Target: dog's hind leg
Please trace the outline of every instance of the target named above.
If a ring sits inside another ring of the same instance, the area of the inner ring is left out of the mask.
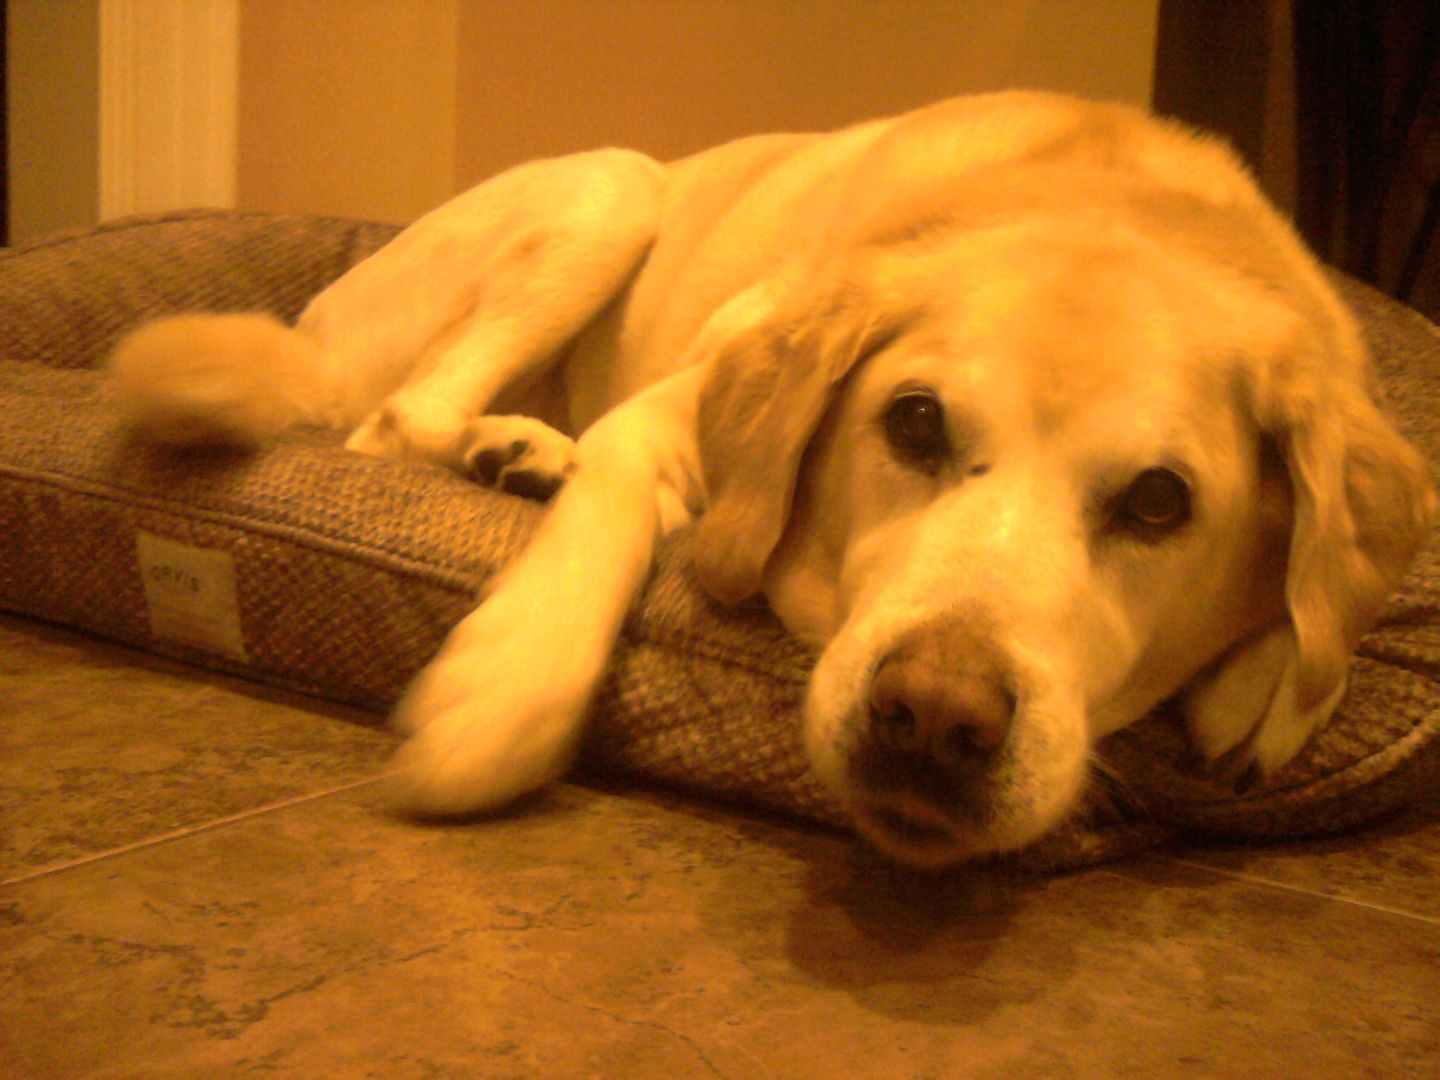
[[[319,322],[336,322],[336,305],[352,306],[387,289],[419,289],[453,271],[461,280],[440,285],[450,315],[436,318],[433,336],[405,377],[354,429],[346,445],[361,452],[433,461],[464,473],[472,469],[476,437],[472,423],[504,392],[512,395],[538,383],[560,357],[566,344],[623,288],[647,253],[657,227],[664,177],[662,168],[638,153],[614,150],[532,163],[501,175],[424,218],[394,242],[396,249],[375,280],[356,280],[359,298],[341,295],[312,317]],[[381,363],[378,370],[358,369],[353,377],[355,397],[362,401],[394,374]],[[363,313],[347,311],[344,321],[364,324]]]
[[[349,270],[312,300],[292,329],[268,314],[192,312],[144,324],[128,333],[111,352],[110,375],[124,419],[140,436],[179,448],[202,445],[250,449],[295,423],[310,422],[347,430],[351,448],[385,456],[422,458],[464,470],[468,422],[488,408],[498,394],[541,379],[571,338],[624,286],[644,258],[656,231],[664,182],[664,168],[637,152],[610,150],[518,165],[418,219],[374,255]]]

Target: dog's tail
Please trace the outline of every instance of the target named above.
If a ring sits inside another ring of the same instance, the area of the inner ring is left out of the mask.
[[[329,397],[321,351],[311,339],[266,313],[210,314],[191,313],[163,318],[143,325],[122,338],[109,356],[109,374],[125,424],[147,441],[179,448],[253,449],[286,428],[303,421],[326,422],[324,405]]]

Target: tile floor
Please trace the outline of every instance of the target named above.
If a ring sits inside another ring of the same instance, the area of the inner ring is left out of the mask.
[[[387,816],[371,776],[392,743],[365,715],[181,668],[51,627],[0,617],[0,1077],[321,1077],[654,1078],[1435,1077],[1440,1064],[1440,798],[1364,834],[1266,849],[1177,849],[1082,873],[1030,882],[969,873],[920,878],[878,865],[844,837],[614,785],[560,785],[519,814],[464,826],[420,827]]]

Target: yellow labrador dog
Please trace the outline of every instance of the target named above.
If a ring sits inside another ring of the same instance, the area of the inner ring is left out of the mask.
[[[1354,322],[1309,255],[1221,144],[1125,107],[1020,91],[956,100],[829,134],[746,138],[668,165],[619,149],[522,165],[441,206],[315,298],[293,329],[260,315],[186,315],[141,328],[117,348],[112,369],[134,425],[161,443],[252,445],[296,421],[341,426],[357,451],[435,462],[509,491],[556,497],[534,541],[451,636],[400,706],[396,790],[416,812],[449,815],[498,806],[556,777],[570,762],[588,704],[660,536],[695,517],[698,581],[722,602],[763,594],[789,630],[821,647],[803,723],[812,765],[875,845],[904,861],[933,866],[1023,845],[1056,824],[1078,800],[1092,743],[1178,694],[1202,753],[1263,776],[1290,760],[1341,698],[1351,651],[1422,540],[1434,505],[1423,463],[1370,402],[1366,353]]]

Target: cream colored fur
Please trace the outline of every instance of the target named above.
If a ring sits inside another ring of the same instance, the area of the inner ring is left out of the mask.
[[[188,314],[149,323],[124,338],[110,356],[110,373],[124,421],[154,442],[181,447],[210,444],[252,449],[302,420],[323,418],[317,405],[323,401],[324,385],[321,354],[305,337],[265,314]]]
[[[616,150],[520,166],[440,207],[315,299],[291,331],[254,318],[187,316],[139,330],[116,350],[113,370],[135,428],[160,442],[257,444],[294,419],[324,420],[347,429],[352,449],[479,471],[500,484],[566,479],[535,540],[456,630],[401,704],[394,792],[419,814],[456,814],[498,806],[562,773],[574,753],[585,712],[659,537],[698,514],[696,569],[703,586],[728,603],[762,591],[785,624],[822,650],[807,702],[805,739],[814,767],[878,847],[908,862],[933,866],[1026,843],[1060,822],[1084,788],[1093,741],[1180,696],[1198,748],[1230,767],[1272,772],[1291,758],[1339,702],[1349,655],[1425,533],[1434,505],[1423,463],[1369,402],[1367,360],[1355,325],[1312,259],[1222,145],[1130,109],[1026,92],[960,99],[823,136],[757,136],[663,166]],[[892,423],[900,398],[919,392],[943,413],[943,452],[915,459]],[[1170,504],[1163,530],[1141,523],[1128,507],[1138,477],[1159,471]]]

